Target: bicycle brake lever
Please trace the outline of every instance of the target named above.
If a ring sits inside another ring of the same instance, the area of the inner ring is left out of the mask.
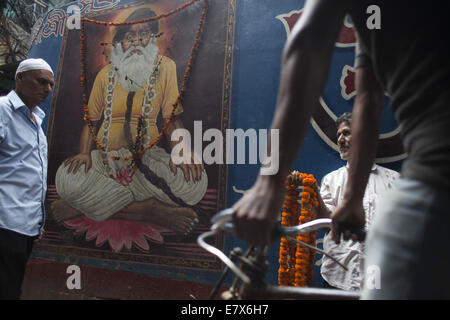
[[[366,230],[363,228],[355,227],[355,225],[345,222],[340,222],[338,225],[338,229],[339,233],[343,233],[345,230],[349,230],[351,233],[356,235],[358,239],[358,241],[365,241],[366,237]]]

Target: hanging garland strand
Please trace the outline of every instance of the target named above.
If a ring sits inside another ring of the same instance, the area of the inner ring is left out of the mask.
[[[282,236],[280,244],[280,255],[279,260],[280,266],[278,274],[279,276],[279,286],[287,286],[293,283],[295,275],[295,258],[296,244]],[[299,193],[297,190],[297,185],[293,184],[289,177],[286,181],[286,191],[285,200],[282,207],[282,220],[281,222],[282,226],[293,226],[298,224],[299,212],[300,207],[298,203]]]
[[[87,102],[86,85],[86,49],[85,22],[106,26],[125,26],[134,24],[145,23],[166,18],[200,1],[201,0],[192,0],[164,14],[148,18],[135,21],[121,23],[100,21],[95,20],[84,17],[81,19],[80,50],[80,60],[81,70],[80,83],[82,91],[82,101],[85,121],[88,126],[91,136],[98,150],[106,152],[105,148],[98,140],[95,132],[95,128],[89,115],[89,110]],[[199,23],[196,32],[195,40],[193,44],[187,66],[185,70],[182,85],[178,97],[172,105],[172,111],[170,116],[166,121],[162,130],[156,139],[149,144],[145,149],[142,148],[139,136],[136,139],[135,145],[133,148],[133,163],[132,161],[133,173],[136,169],[135,161],[136,157],[142,158],[143,154],[159,142],[175,117],[175,112],[176,108],[183,98],[191,70],[194,56],[197,51],[204,22],[207,10],[207,0],[203,0],[203,7]],[[143,119],[141,114],[138,120],[138,135],[141,135]]]
[[[311,209],[318,206],[317,193],[317,183],[313,175],[301,173],[294,171],[286,178],[286,194],[282,209],[282,226],[293,226],[305,223],[315,219],[315,214]],[[315,251],[287,239],[283,237],[280,242],[280,252],[279,261],[280,265],[279,272],[279,285],[284,286],[311,287],[313,283],[313,266],[315,255]],[[316,232],[299,235],[296,239],[315,247]],[[303,188],[301,194],[297,191],[300,186]],[[299,195],[301,200],[301,205],[298,203]]]
[[[181,11],[186,8],[200,1],[201,0],[192,0],[190,1],[185,3],[179,7],[176,8],[166,13],[161,14],[157,16],[152,17],[134,21],[124,22],[114,22],[102,21],[91,19],[84,17],[81,19],[84,21],[100,25],[111,26],[123,26],[136,24],[145,23],[161,19],[166,18]],[[204,0],[204,7],[206,7],[206,0]]]

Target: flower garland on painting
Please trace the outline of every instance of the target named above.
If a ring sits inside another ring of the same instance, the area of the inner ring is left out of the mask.
[[[89,115],[89,108],[87,103],[86,84],[86,47],[85,42],[86,38],[85,31],[85,22],[106,26],[122,26],[149,22],[161,19],[166,18],[192,5],[201,0],[192,0],[168,12],[150,18],[129,22],[118,23],[93,20],[85,17],[81,18],[80,52],[81,70],[80,83],[82,91],[82,99],[84,119],[89,128],[90,134],[96,146],[102,153],[103,160],[107,168],[111,170],[108,158],[106,157],[107,147],[107,138],[99,142],[95,133],[96,129]],[[184,74],[183,81],[177,99],[173,102],[171,115],[166,121],[161,131],[156,139],[150,142],[146,141],[142,143],[143,138],[142,136],[146,131],[145,125],[147,121],[148,112],[143,111],[138,120],[138,130],[132,150],[131,162],[130,167],[131,177],[136,170],[135,160],[138,156],[140,160],[145,152],[149,150],[160,141],[164,134],[168,129],[175,116],[176,107],[181,103],[191,71],[193,59],[199,45],[201,32],[202,31],[207,9],[207,0],[203,0],[203,7],[196,33],[195,40],[191,50],[190,56]]]
[[[293,226],[305,223],[315,219],[315,214],[312,210],[313,206],[317,208],[318,204],[317,193],[317,182],[313,175],[294,171],[286,178],[286,191],[285,200],[282,207],[282,226]],[[294,286],[301,287],[312,286],[313,278],[313,267],[315,251],[299,244],[282,237],[280,243],[279,261],[280,265],[278,273],[280,286]],[[297,240],[308,244],[315,247],[316,232],[312,232],[298,235]],[[297,191],[299,187],[303,188],[301,194]],[[300,205],[298,200],[300,196],[301,200]]]

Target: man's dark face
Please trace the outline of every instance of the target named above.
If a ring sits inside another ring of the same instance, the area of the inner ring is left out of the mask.
[[[31,70],[17,74],[16,81],[16,87],[15,91],[26,105],[31,109],[41,104],[47,97],[51,92],[53,88],[54,84],[54,79],[53,75],[50,71],[46,70],[38,69],[40,70]]]
[[[339,124],[337,132],[337,143],[339,150],[340,155],[342,160],[348,160],[350,155],[351,132],[350,124],[351,123],[345,122],[343,122]]]
[[[136,46],[141,45],[142,47],[146,47],[150,40],[152,34],[151,29],[149,24],[135,24],[130,26],[127,32],[125,33],[121,43],[122,45],[123,52],[125,52],[132,46]],[[143,54],[138,50],[132,54],[136,53],[140,55]]]

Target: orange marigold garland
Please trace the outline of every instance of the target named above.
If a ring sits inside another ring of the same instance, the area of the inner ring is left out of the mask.
[[[282,236],[280,246],[280,256],[279,261],[280,265],[279,272],[279,284],[283,286],[288,285],[293,282],[295,275],[295,271],[294,267],[295,261],[295,252],[296,248],[295,244]],[[287,178],[286,185],[287,192],[286,194],[282,209],[282,226],[291,226],[296,225],[299,217],[299,204],[297,200],[299,195],[296,185],[291,183]]]
[[[295,171],[286,178],[286,194],[282,209],[282,226],[293,226],[311,221],[315,218],[315,214],[312,210],[313,206],[317,207],[318,203],[316,191],[317,189],[317,183],[313,175]],[[297,286],[299,287],[312,286],[313,280],[313,266],[315,254],[313,250],[282,237],[280,244],[280,255],[279,259],[280,267],[278,272],[280,286]],[[315,246],[316,232],[298,235],[297,240]],[[297,188],[301,186],[302,188],[301,196]],[[298,201],[300,195],[301,206]]]

